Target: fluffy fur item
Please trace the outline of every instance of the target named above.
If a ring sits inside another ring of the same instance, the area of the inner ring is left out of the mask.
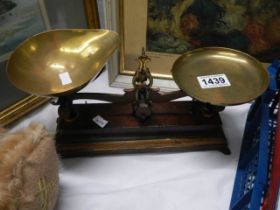
[[[3,132],[0,135],[0,210],[52,210],[54,207],[57,199],[58,191],[58,177],[59,161],[56,152],[53,140],[49,136],[44,128],[41,124],[31,124],[28,128],[11,134]]]

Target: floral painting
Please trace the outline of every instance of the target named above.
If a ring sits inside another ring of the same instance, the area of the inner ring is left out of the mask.
[[[280,44],[280,0],[148,0],[147,49],[154,52],[181,54],[189,50],[200,47],[211,46],[220,46],[227,47],[247,52],[253,55],[263,55],[278,51]]]

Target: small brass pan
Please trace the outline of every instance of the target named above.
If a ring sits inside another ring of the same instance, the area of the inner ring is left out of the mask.
[[[208,47],[206,48],[201,48],[185,53],[176,60],[172,68],[172,75],[179,88],[183,90],[186,94],[199,101],[219,106],[224,106],[241,104],[253,100],[264,92],[268,86],[269,82],[269,76],[266,70],[260,62],[248,54],[232,49],[217,47]]]
[[[118,46],[119,42],[119,36],[115,32],[107,30],[79,29],[60,29],[41,33],[30,38],[18,46],[12,54],[8,62],[7,69],[7,74],[10,81],[18,88],[26,92],[37,95],[48,96],[58,96],[67,94],[77,91],[83,87],[100,72],[102,68],[110,56]]]

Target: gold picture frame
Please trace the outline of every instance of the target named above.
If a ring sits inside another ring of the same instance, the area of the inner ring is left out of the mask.
[[[31,111],[47,102],[50,99],[48,98],[47,98],[35,96],[30,95],[22,99],[5,109],[0,112],[0,125],[5,127],[6,126],[14,122],[22,117]]]
[[[83,0],[84,4],[85,14],[87,22],[88,28],[94,29],[99,28],[100,28],[100,23],[98,9],[97,0]]]
[[[30,95],[21,94],[20,98],[10,102],[9,105],[5,106],[2,110],[0,108],[0,126],[4,127],[8,126],[35,109],[47,102],[49,98]],[[96,0],[83,0],[85,16],[88,28],[99,28],[99,23],[97,3]],[[48,21],[47,12],[44,4],[44,0],[37,0],[38,5],[40,8],[41,15],[46,27],[46,29],[50,29],[50,24]],[[7,60],[9,55],[7,55],[3,61]]]
[[[162,1],[161,5],[155,5],[159,2],[155,0],[137,0],[133,1],[125,0],[120,0],[115,3],[113,1],[107,0],[111,6],[112,11],[106,18],[113,29],[117,30],[121,36],[121,46],[118,58],[113,59],[111,66],[109,66],[109,79],[111,86],[124,87],[131,87],[131,76],[138,65],[136,59],[140,55],[142,47],[146,47],[146,54],[152,59],[148,65],[154,77],[157,78],[154,85],[159,87],[163,90],[176,90],[177,87],[172,80],[170,71],[174,62],[181,54],[177,52],[160,51],[165,47],[163,47],[158,51],[151,47],[151,40],[155,43],[158,38],[163,42],[157,44],[167,45],[161,40],[166,40],[170,38],[174,42],[185,42],[186,51],[201,47],[216,46],[232,48],[249,53],[263,62],[270,62],[274,59],[278,58],[280,54],[280,35],[277,33],[280,20],[279,12],[280,4],[277,0],[273,0],[266,4],[265,1],[258,1],[253,9],[253,14],[246,12],[250,6],[246,4],[223,1],[205,1],[208,6],[209,10],[201,8],[198,0],[190,1]],[[155,14],[152,13],[147,4],[153,3]],[[270,14],[267,10],[272,7],[275,3],[275,11]],[[261,15],[257,15],[257,9],[261,11]],[[150,38],[151,34],[155,34],[153,39]],[[207,14],[209,18],[202,18]],[[114,18],[119,21],[114,22]],[[162,9],[167,11],[158,11]]]
[[[147,10],[148,4],[148,0],[136,0],[132,1],[126,0],[120,0],[119,8],[120,26],[121,39],[120,60],[120,74],[133,75],[136,68],[137,70],[138,64],[137,59],[141,52],[142,47],[146,47],[146,39],[148,16]],[[174,62],[180,55],[176,54],[162,53],[151,52],[146,49],[146,54],[152,59],[149,63],[149,67],[153,76],[157,78],[166,79],[172,79],[170,71]]]
[[[134,72],[138,65],[137,61],[137,57],[141,54],[142,47],[145,47],[145,40],[143,40],[144,35],[145,31],[143,31],[145,20],[144,20],[147,13],[146,11],[145,4],[147,4],[147,0],[137,0],[133,1],[125,0],[105,0],[104,2],[106,26],[110,29],[117,31],[121,37],[121,44],[119,52],[115,54],[111,60],[107,64],[109,79],[110,86],[116,87],[127,88],[132,88],[132,76]],[[178,87],[172,79],[171,75],[169,73],[161,72],[157,70],[155,71],[154,61],[157,56],[152,56],[154,55],[147,51],[147,55],[151,57],[152,61],[148,65],[154,77],[154,81],[153,86],[159,88],[164,91],[171,91],[178,90]],[[135,13],[125,20],[127,13],[131,12]],[[133,4],[133,7],[138,9],[136,10],[132,10],[126,9]],[[130,58],[129,59],[129,65],[126,64],[126,57]],[[126,53],[129,52],[127,57]],[[169,64],[171,67],[171,62]],[[139,27],[140,21],[141,23]]]

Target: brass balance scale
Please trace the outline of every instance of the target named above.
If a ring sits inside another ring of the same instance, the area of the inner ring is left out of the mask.
[[[8,78],[16,87],[28,93],[57,99],[53,104],[59,106],[57,123],[56,142],[58,150],[63,156],[72,156],[135,152],[160,151],[213,150],[219,150],[226,154],[230,153],[223,130],[219,113],[227,106],[245,103],[253,100],[264,92],[268,85],[269,79],[268,75],[261,63],[249,55],[232,49],[213,47],[197,49],[184,54],[176,60],[171,71],[174,79],[180,90],[166,93],[152,87],[153,79],[147,64],[150,60],[143,49],[142,54],[138,59],[139,64],[132,81],[134,88],[125,90],[123,95],[111,94],[78,92],[97,76],[113,52],[118,48],[119,38],[116,33],[108,30],[85,30],[57,30],[41,33],[27,40],[17,47],[10,57],[7,67]],[[80,99],[97,100],[109,102],[93,104],[73,102]],[[190,96],[192,101],[173,101],[186,96]]]

